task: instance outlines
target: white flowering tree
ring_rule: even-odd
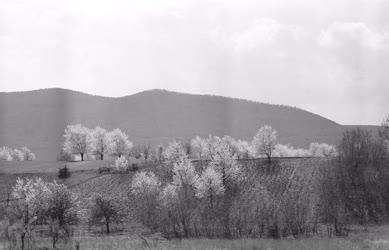
[[[133,146],[133,143],[129,140],[128,135],[123,132],[119,129],[116,129],[106,134],[107,150],[110,155],[111,155],[119,157],[123,156],[128,155],[130,151]]]
[[[161,183],[157,177],[153,172],[138,172],[133,176],[131,186],[131,193],[135,198],[136,202],[135,204],[138,218],[144,225],[150,227],[148,228],[154,229],[158,226],[157,219],[156,209],[158,204],[158,199],[161,187]]]
[[[237,157],[234,149],[232,145],[231,140],[227,137],[222,138],[218,137],[212,137],[210,136],[207,140],[209,157],[212,161],[208,164],[208,168],[213,168],[216,172],[220,174],[223,186],[225,190],[225,194],[223,197],[222,207],[220,209],[226,212],[223,217],[224,232],[226,237],[230,237],[229,220],[229,213],[231,206],[231,202],[238,193],[240,180],[243,180],[242,170],[236,159]]]
[[[149,196],[154,196],[159,193],[161,183],[153,172],[147,172],[143,171],[135,174],[132,180],[131,187],[131,192],[136,196],[142,197]]]
[[[191,145],[193,152],[200,161],[201,163],[203,159],[207,154],[207,144],[206,140],[198,136],[197,136],[191,140]]]
[[[170,202],[170,206],[164,207],[170,209],[175,208],[169,212],[173,214],[176,220],[177,226],[183,230],[183,237],[189,237],[189,231],[192,215],[196,207],[195,188],[198,178],[195,168],[191,163],[191,162],[188,158],[184,158],[174,164],[173,169],[173,179],[172,183],[167,185],[167,190],[164,189],[164,192],[170,192],[169,195],[178,197]],[[161,200],[166,205],[166,200],[167,193],[161,193],[166,198]]]
[[[1,147],[0,150],[0,160],[8,161],[12,161],[13,159],[11,152],[12,149],[11,149],[7,147]]]
[[[274,156],[281,157],[305,157],[310,155],[310,153],[308,150],[299,148],[295,148],[289,145],[277,144],[274,149],[273,154]]]
[[[78,222],[80,213],[79,204],[78,204],[76,195],[71,192],[65,184],[59,184],[55,182],[47,183],[48,189],[46,196],[40,201],[47,205],[46,209],[43,210],[43,219],[49,226],[50,231],[50,235],[52,239],[52,246],[55,250],[57,242],[61,238],[68,238],[71,233],[69,226]]]
[[[163,157],[166,159],[168,164],[173,165],[178,162],[182,161],[183,159],[187,158],[187,155],[185,149],[183,145],[180,141],[176,140],[174,141],[169,143],[163,153]]]
[[[236,154],[238,159],[247,158],[251,155],[251,152],[252,150],[250,145],[249,142],[242,140],[235,140],[233,143],[233,147],[235,148]]]
[[[26,147],[22,147],[20,151],[23,153],[23,159],[26,161],[32,161],[36,159],[36,157],[34,153],[28,148]]]
[[[209,198],[211,208],[213,205],[214,197],[224,194],[225,190],[222,179],[222,174],[214,169],[212,166],[208,166],[202,173],[200,177],[196,183],[196,196],[200,198]]]
[[[25,239],[31,240],[33,236],[34,222],[47,223],[49,226],[49,232],[52,239],[53,248],[55,248],[57,242],[60,237],[68,237],[70,233],[68,226],[77,221],[79,209],[75,196],[65,185],[54,182],[46,182],[39,178],[33,179],[18,179],[12,191],[12,196],[15,200],[11,205],[12,207],[10,216],[15,220],[14,228],[16,228],[21,241],[21,248],[24,249]]]
[[[90,130],[80,124],[76,124],[78,125],[68,125],[66,129],[65,130],[65,135],[64,133],[65,141],[63,147],[64,151],[70,154],[80,154],[81,158],[81,162],[82,161],[84,160],[84,156],[88,151],[87,141],[88,135],[90,132]]]
[[[122,171],[127,171],[129,166],[129,163],[125,156],[121,156],[119,157],[115,160],[115,164],[114,165],[117,170]]]
[[[184,185],[194,186],[197,181],[198,177],[194,167],[189,159],[186,158],[174,164],[173,169],[173,184],[178,186],[179,187],[183,186]]]
[[[23,151],[20,150],[16,148],[14,150],[13,148],[10,152],[13,160],[16,161],[24,161],[25,158],[23,157],[25,157]]]
[[[324,143],[311,143],[310,146],[309,151],[311,156],[316,157],[336,157],[338,154],[338,152],[335,146]]]
[[[105,152],[106,154],[107,152],[107,141],[106,137],[107,131],[103,128],[102,128],[98,126],[90,132],[88,138],[88,144],[89,150],[87,150],[93,154],[98,155],[100,156],[100,160],[103,160]]]
[[[257,155],[262,156],[260,155],[266,156],[269,162],[271,162],[272,153],[273,153],[276,143],[277,137],[277,133],[275,129],[268,125],[264,125],[259,129],[257,133],[254,137],[252,141],[252,146],[255,151]]]
[[[12,208],[8,210],[10,211],[9,218],[14,221],[13,225],[14,233],[18,235],[21,243],[21,249],[24,249],[26,240],[27,240],[27,243],[31,242],[33,239],[34,222],[38,220],[38,219],[48,207],[48,203],[46,198],[49,194],[49,188],[47,183],[40,178],[32,179],[22,179],[18,178],[10,196],[16,201],[10,204]]]
[[[206,150],[207,148],[207,157],[211,160],[216,160],[228,158],[234,158],[234,155],[232,154],[233,150],[230,143],[228,143],[228,141],[217,136],[212,136],[210,135],[207,139],[206,141],[207,145]]]
[[[221,138],[216,136],[209,136],[207,139],[207,146],[208,152],[207,154],[212,161],[208,164],[214,167],[216,171],[219,171],[222,175],[223,185],[231,184],[236,183],[236,181],[240,179],[242,172],[239,164],[236,159],[237,158],[235,148],[234,150],[233,145],[229,137],[225,137]]]

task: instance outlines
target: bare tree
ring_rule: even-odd
[[[90,205],[90,223],[97,224],[102,222],[105,226],[107,235],[111,233],[110,225],[113,223],[117,223],[121,222],[121,221],[124,216],[121,212],[122,209],[120,208],[119,203],[114,197],[106,195],[99,194],[95,194],[92,199],[92,203]]]

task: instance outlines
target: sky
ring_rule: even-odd
[[[389,0],[267,0],[109,0],[0,0],[0,92],[20,91],[56,87],[71,89],[97,95],[117,97],[157,88],[196,94],[208,94],[247,99],[261,102],[294,106],[316,113],[342,124],[380,124],[389,109]]]

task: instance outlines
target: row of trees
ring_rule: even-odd
[[[128,154],[133,146],[133,143],[129,139],[127,135],[119,129],[115,129],[109,132],[103,128],[99,127],[93,128],[95,129],[90,129],[79,124],[75,125],[68,125],[65,131],[64,137],[65,139],[63,146],[64,151],[70,154],[79,154],[81,158],[81,161],[83,161],[86,154],[98,155],[101,161],[103,160],[104,154],[107,154],[118,157]]]
[[[289,145],[277,144],[277,131],[270,126],[265,125],[261,127],[253,138],[251,142],[249,142],[242,140],[237,140],[229,136],[225,136],[221,139],[229,144],[231,152],[237,159],[255,157],[266,157],[270,162],[272,157],[334,157],[338,154],[335,146],[324,143],[316,143],[318,142],[311,143],[309,149],[295,148]],[[212,143],[214,142],[214,137],[210,136],[204,139],[197,136],[197,137],[191,140],[190,151],[194,157],[202,160],[204,159],[211,160]]]
[[[147,163],[148,159],[153,159],[160,164],[165,161],[171,161],[172,155],[177,154],[177,150],[181,150],[187,154],[189,158],[199,159],[201,163],[204,160],[212,160],[212,156],[215,150],[214,147],[222,141],[228,145],[231,155],[236,159],[260,157],[266,157],[270,162],[272,157],[333,157],[337,155],[335,146],[322,143],[312,143],[309,149],[296,149],[288,145],[277,144],[277,132],[271,127],[267,125],[261,127],[253,138],[251,142],[243,140],[237,140],[229,136],[220,137],[210,136],[206,138],[202,138],[198,136],[187,142],[181,142],[177,140],[165,147],[162,144],[156,147],[155,153],[153,153],[150,146],[133,146],[127,135],[118,129],[108,132],[104,128],[97,127],[94,129],[89,129],[79,124],[77,125],[69,125],[65,130],[65,140],[63,150],[69,154],[79,154],[83,161],[86,154],[98,155],[102,161],[105,153],[117,157],[114,165],[118,171],[127,171],[131,165],[136,168]]]
[[[1,147],[0,150],[0,160],[11,161],[30,161],[35,160],[36,156],[35,155],[29,148],[25,147],[19,148],[21,149],[15,148],[5,147]]]

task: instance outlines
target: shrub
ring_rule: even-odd
[[[65,165],[64,167],[59,169],[58,178],[61,179],[66,179],[70,177],[71,175],[71,174],[67,166]]]
[[[129,164],[128,163],[128,159],[127,161],[126,157],[122,156],[118,158],[115,161],[115,168],[119,171],[127,171],[128,169]]]

